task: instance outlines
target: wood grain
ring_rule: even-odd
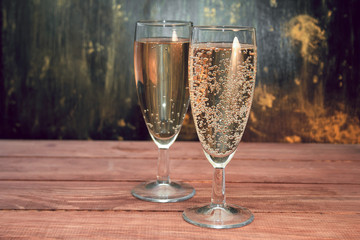
[[[26,158],[22,157],[18,158],[9,158],[8,157],[0,159],[0,180],[49,180],[104,181],[142,181],[155,179],[156,175],[156,159],[148,159],[144,160],[138,159],[98,158]],[[278,161],[256,160],[234,160],[229,163],[226,169],[226,177],[228,182],[252,182],[275,183],[339,183],[360,184],[359,172],[360,162],[356,161],[327,161],[321,162],[301,161],[303,162],[286,160]],[[213,168],[206,159],[184,159],[172,158],[170,165],[170,177],[175,180],[194,181],[211,181],[212,177]]]
[[[213,230],[196,227],[183,221],[181,214],[186,207],[206,204],[210,201],[212,168],[205,158],[198,142],[177,142],[171,149],[171,179],[188,182],[196,188],[196,195],[188,201],[177,203],[158,204],[135,199],[130,193],[131,189],[140,182],[155,178],[157,151],[152,142],[105,142],[83,141],[10,141],[0,140],[0,239],[203,239],[360,239],[360,159],[360,145],[296,144],[246,143],[240,145],[239,150],[227,168],[226,188],[227,202],[248,207],[255,214],[255,221],[247,227],[227,230]]]
[[[38,141],[0,141],[0,167],[0,180],[56,180],[143,181],[155,179],[156,174],[157,149],[152,142],[124,142]],[[227,181],[232,182],[285,183],[341,183],[360,184],[359,172],[360,164],[360,145],[301,144],[260,144],[246,143],[240,145],[239,150],[226,169]],[[194,181],[212,181],[212,168],[205,157],[198,142],[179,142],[170,149],[171,163],[171,178],[175,180]]]
[[[150,141],[73,141],[40,141],[0,140],[0,157],[65,157],[113,158],[142,159],[152,159],[157,158],[157,149],[154,143]],[[269,143],[241,143],[233,159],[262,160],[272,160],[323,161],[360,161],[360,144],[303,144]],[[182,159],[205,159],[200,142],[186,142],[176,141],[170,149],[170,156]]]
[[[5,239],[10,237],[19,238],[43,239],[48,238],[75,239],[287,239],[343,239],[356,240],[360,238],[359,226],[359,216],[354,214],[342,214],[284,213],[255,213],[255,221],[246,227],[238,229],[216,230],[202,228],[191,225],[182,220],[181,212],[166,212],[102,211],[33,211],[0,211],[0,239]]]
[[[158,211],[181,211],[185,208],[194,205],[206,204],[210,202],[211,190],[211,183],[191,183],[197,190],[195,197],[187,201],[174,204],[170,203],[166,204],[151,203],[134,198],[131,194],[131,189],[138,183],[130,182],[64,182],[58,181],[54,182],[42,181],[11,181],[7,182],[0,182],[0,209],[15,210],[85,210]],[[360,214],[360,189],[357,185],[331,184],[268,184],[246,183],[227,183],[226,188],[227,200],[232,203],[245,206],[256,212],[269,212],[304,213],[308,212],[319,213],[353,213]]]

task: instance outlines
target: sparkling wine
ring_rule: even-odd
[[[157,144],[166,145],[173,142],[179,132],[187,110],[189,102],[188,79],[188,61],[189,41],[181,38],[175,40],[171,38],[149,38],[135,41],[134,50],[135,78],[140,104],[144,119],[151,136]]]
[[[237,41],[237,46],[225,43],[221,43],[193,44],[190,49],[189,77],[190,94],[194,119],[199,139],[210,162],[217,167],[224,167],[229,159],[229,155],[234,153],[242,137],[249,115],[255,83],[256,65],[256,48],[251,45],[240,45]]]

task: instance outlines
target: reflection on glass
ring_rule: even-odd
[[[151,137],[159,149],[157,180],[138,185],[132,190],[132,194],[139,199],[155,202],[174,202],[186,200],[195,194],[194,188],[187,184],[174,182],[169,179],[169,160],[168,149],[176,139],[180,131],[189,103],[188,78],[188,57],[189,45],[192,23],[190,22],[166,21],[139,21],[136,26],[136,30],[134,48],[134,58],[135,78],[140,107],[146,124]]]
[[[191,107],[197,133],[206,157],[214,168],[213,185],[211,203],[208,205],[186,209],[183,214],[184,220],[199,226],[211,228],[231,228],[244,226],[252,222],[254,218],[252,213],[246,208],[225,203],[225,167],[233,157],[243,135],[250,112],[255,84],[257,53],[254,28],[234,27],[205,27],[194,27],[189,56],[189,79]]]

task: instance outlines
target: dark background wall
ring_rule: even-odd
[[[252,112],[243,141],[307,142],[360,143],[360,77],[359,73],[360,35],[359,25],[355,19],[360,9],[360,1],[352,0],[292,0],[236,0],[232,1],[220,0],[179,1],[167,0],[1,0],[0,121],[0,138],[35,139],[100,139],[139,140],[149,138],[137,102],[134,80],[133,61],[133,44],[135,21],[142,19],[174,19],[191,20],[196,25],[249,25],[257,28],[258,58],[257,84]],[[179,137],[183,140],[197,139],[189,113]]]

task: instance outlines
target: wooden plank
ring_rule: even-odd
[[[360,231],[358,227],[360,223],[360,215],[350,214],[276,213],[255,213],[255,221],[244,228],[221,230],[206,229],[194,226],[185,222],[181,216],[181,212],[162,212],[90,211],[0,211],[0,239],[18,238],[31,239],[102,239],[240,239],[346,239],[356,240],[360,238]]]
[[[155,179],[156,175],[156,159],[103,158],[75,158],[71,157],[65,158],[44,158],[4,157],[0,159],[0,180],[75,180],[98,181],[145,181]],[[282,160],[283,161],[235,159],[229,163],[226,169],[226,177],[228,182],[255,182],[278,183],[339,183],[360,184],[360,161],[304,161]],[[173,180],[194,181],[211,181],[212,177],[213,169],[211,165],[205,158],[201,159],[181,159],[175,156],[171,159],[170,168],[170,175]]]
[[[113,141],[24,141],[0,140],[0,157],[74,157],[112,158],[143,159],[152,159],[157,157],[157,149],[154,143],[149,141],[136,142],[128,141],[123,142]],[[360,161],[360,144],[345,144],[341,145],[329,144],[296,144],[274,143],[240,143],[234,159],[246,159],[250,160],[254,159],[271,160],[300,160],[323,161],[337,161],[341,160],[356,161]],[[182,142],[176,141],[170,149],[170,153],[175,157],[183,159],[191,158],[192,159],[205,159],[199,142]]]
[[[130,193],[131,189],[141,181],[154,178],[156,170],[156,149],[151,142],[90,142],[66,141],[0,141],[0,239],[19,238],[31,239],[60,238],[92,239],[96,238],[115,239],[230,239],[236,238],[247,239],[359,239],[360,209],[360,178],[359,145],[302,144],[298,145],[276,144],[241,144],[243,151],[239,151],[227,168],[227,202],[249,207],[255,214],[255,222],[246,228],[218,231],[194,227],[182,220],[181,213],[186,207],[208,203],[210,199],[212,167],[204,158],[199,143],[189,142],[174,145],[171,151],[171,175],[173,179],[180,179],[191,183],[197,190],[196,196],[185,202],[164,204],[150,203],[133,198]]]
[[[127,211],[131,210],[144,211],[181,211],[185,208],[194,205],[202,205],[206,204],[210,201],[211,191],[211,183],[192,183],[197,191],[195,197],[185,202],[161,204],[142,201],[135,198],[130,194],[131,189],[138,183],[129,182],[52,182],[11,181],[7,182],[0,182],[0,209],[16,210],[118,210]],[[273,212],[302,213],[306,212],[319,213],[355,213],[360,214],[360,189],[357,185],[305,184],[271,184],[229,183],[226,188],[227,198],[228,202],[245,206],[256,212]]]

